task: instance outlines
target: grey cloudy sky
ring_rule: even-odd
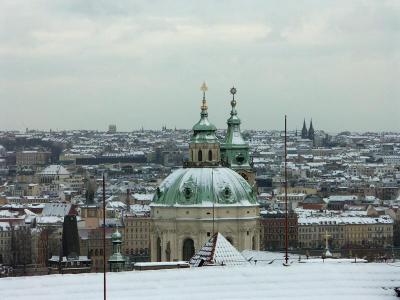
[[[208,83],[209,118],[218,128],[224,128],[229,113],[230,87],[234,84],[237,88],[238,109],[244,128],[274,129],[282,128],[284,114],[288,115],[290,128],[301,127],[303,118],[312,119],[316,128],[329,131],[354,130],[400,130],[400,1],[311,1],[206,1],[50,0],[46,1],[0,0],[0,130],[33,128],[44,129],[105,129],[109,123],[116,123],[119,130],[132,130],[141,128],[160,128],[164,123],[169,127],[190,128],[198,118],[201,95],[199,88],[204,79]]]

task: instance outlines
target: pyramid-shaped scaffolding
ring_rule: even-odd
[[[214,236],[209,239],[206,243],[191,259],[189,263],[192,267],[211,266],[221,266],[225,265],[228,266],[245,265],[249,263],[237,249],[220,233],[216,233]]]

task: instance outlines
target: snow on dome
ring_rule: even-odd
[[[249,263],[239,251],[220,233],[216,233],[213,237],[211,237],[201,249],[194,255],[190,261],[190,265],[194,267],[198,267],[210,265],[225,265],[229,266],[249,264]]]
[[[64,175],[66,176],[70,174],[63,166],[59,165],[50,165],[44,169],[38,174],[46,176],[59,175]]]
[[[241,205],[246,205],[250,206],[257,205],[255,194],[251,186],[238,174],[229,168],[218,167],[216,168],[182,168],[175,171],[169,175],[157,189],[153,199],[152,206],[159,204],[164,205],[199,205],[206,204]]]

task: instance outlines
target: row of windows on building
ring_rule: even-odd
[[[145,228],[147,227],[143,228],[135,228],[135,231],[134,228],[130,228],[130,231],[129,228],[126,228],[125,232],[128,233],[129,231],[132,232],[144,232],[142,231],[147,232],[149,231],[149,228]]]
[[[283,240],[284,235],[282,234],[273,234],[268,236],[268,240],[281,240],[283,243],[284,239]],[[297,235],[289,234],[288,235],[288,239],[293,240],[293,239],[297,239]]]
[[[127,246],[138,245],[145,246],[143,245],[149,244],[149,241],[147,240],[143,240],[139,241],[135,240],[136,241],[127,241],[126,244]]]
[[[141,239],[148,238],[148,235],[146,234],[139,234],[141,235],[137,234],[128,234],[125,236],[125,240],[137,239]]]
[[[149,253],[149,249],[147,248],[134,248],[136,249],[130,248],[132,249],[126,249],[125,251],[125,255],[148,255]]]
[[[125,225],[128,227],[129,226],[145,226],[149,227],[150,226],[150,222],[148,221],[139,221],[127,220],[129,221],[125,221]]]
[[[344,231],[344,227],[299,227],[299,232],[324,232],[326,231],[331,232],[335,232]],[[385,227],[369,227],[368,226],[367,231],[371,232],[372,231],[379,232],[388,231],[386,232],[392,231],[391,226],[387,226],[385,230]],[[354,231],[362,231],[365,229],[361,227],[354,227],[347,230]]]
[[[264,229],[264,233],[284,233],[285,231],[285,229],[283,228],[269,228],[265,230]],[[290,228],[287,230],[291,233],[295,232],[296,234],[297,232],[297,228]]]
[[[353,233],[355,234],[346,234],[348,235],[340,234],[334,234],[330,236],[334,239],[340,238],[342,239],[346,237],[348,239],[354,239],[367,237],[370,238],[387,238],[391,237],[391,235],[379,234],[368,234],[368,235],[357,233]],[[299,236],[299,240],[314,239],[325,239],[325,235],[323,234],[300,234]]]
[[[327,231],[329,232],[340,231],[344,231],[344,228],[342,227],[299,227],[299,231],[300,233],[305,232],[323,232]]]
[[[103,255],[103,249],[101,248],[99,249],[90,249],[89,252],[89,256],[97,256],[101,255],[99,256]]]

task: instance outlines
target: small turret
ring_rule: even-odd
[[[235,98],[235,95],[237,91],[235,87],[231,87],[230,93],[232,94],[230,118],[226,121],[228,126],[226,135],[224,141],[221,146],[221,158],[223,165],[224,165],[234,170],[238,173],[249,182],[249,184],[253,186],[255,182],[255,175],[252,168],[250,164],[249,147],[248,143],[244,139],[240,129],[241,121],[237,115],[237,111],[236,108],[237,102]]]
[[[208,109],[207,102],[205,97],[205,93],[208,89],[207,85],[204,82],[200,89],[203,93],[203,98],[201,108],[200,120],[193,126],[193,134],[189,146],[189,161],[186,165],[193,167],[203,167],[208,166],[219,165],[220,159],[220,146],[216,133],[217,128],[213,124],[209,122],[208,117]]]
[[[108,261],[110,266],[110,271],[113,272],[117,272],[124,271],[125,267],[125,259],[121,252],[122,234],[118,231],[118,227],[115,232],[112,235],[113,253],[110,257]]]

